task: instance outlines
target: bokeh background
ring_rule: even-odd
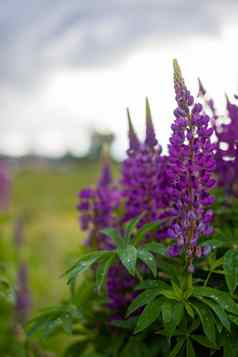
[[[32,297],[32,314],[43,306],[59,302],[67,291],[64,280],[59,276],[78,254],[83,237],[77,222],[77,192],[84,186],[95,182],[99,172],[100,150],[104,142],[110,146],[113,160],[113,170],[116,176],[118,163],[125,155],[127,140],[126,106],[131,109],[132,118],[141,137],[144,130],[144,98],[149,97],[157,133],[160,142],[166,150],[173,114],[174,98],[172,76],[172,59],[176,56],[182,67],[186,81],[193,93],[197,93],[197,77],[201,78],[209,92],[216,101],[218,110],[222,112],[225,106],[224,93],[233,94],[238,92],[238,53],[237,49],[238,27],[238,4],[236,0],[191,1],[175,0],[93,0],[20,0],[9,0],[0,2],[0,156],[7,163],[12,179],[11,204],[9,210],[11,221],[4,232],[4,240],[12,240],[16,220],[21,219],[24,244],[21,254],[29,269],[29,285]]]

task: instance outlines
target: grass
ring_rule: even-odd
[[[81,188],[95,183],[99,174],[100,169],[98,164],[88,162],[77,166],[58,168],[45,168],[17,170],[13,174],[12,197],[12,210],[13,222],[16,216],[24,216],[24,247],[21,253],[22,259],[26,260],[29,266],[31,292],[32,290],[33,309],[34,311],[43,306],[60,301],[62,297],[68,290],[64,280],[60,276],[64,270],[78,254],[83,239],[83,235],[79,228],[78,219],[78,214],[76,209],[77,199],[77,193]]]
[[[4,234],[9,243],[8,252],[11,257],[15,255],[11,242],[14,238],[14,225],[17,217],[23,217],[24,221],[24,244],[20,253],[20,259],[27,262],[29,270],[29,285],[32,297],[32,315],[35,315],[40,308],[60,302],[68,293],[68,288],[64,279],[60,277],[62,273],[76,258],[79,253],[84,236],[79,227],[78,220],[78,214],[76,209],[77,199],[77,193],[81,188],[95,183],[99,174],[100,168],[98,164],[88,162],[77,166],[57,168],[46,168],[48,167],[20,169],[16,170],[12,173],[12,192],[11,207],[10,211],[12,219]],[[48,345],[59,354],[65,341],[64,339],[56,340],[53,339]],[[114,171],[118,171],[115,166]]]

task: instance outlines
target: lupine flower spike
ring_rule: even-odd
[[[194,99],[186,87],[180,68],[176,60],[174,60],[174,84],[176,97],[177,107],[174,113],[175,117],[175,121],[172,125],[172,135],[170,139],[168,167],[170,201],[171,207],[170,214],[173,219],[173,223],[168,231],[168,235],[175,241],[168,251],[171,256],[175,256],[184,253],[187,260],[187,268],[191,273],[193,270],[193,258],[208,254],[209,248],[199,246],[199,239],[202,235],[209,236],[213,230],[210,224],[213,215],[211,210],[206,208],[215,201],[209,192],[216,182],[213,176],[215,166],[214,151],[215,147],[211,142],[210,138],[213,132],[213,128],[209,127],[210,119],[204,112],[201,104],[194,104]]]
[[[129,109],[127,107],[127,111],[128,127],[128,131],[129,143],[129,147],[127,151],[128,155],[129,155],[137,151],[140,147],[140,143],[137,135],[133,126]]]
[[[104,149],[101,172],[96,188],[88,187],[79,192],[79,203],[77,207],[80,213],[80,225],[82,230],[88,232],[88,236],[87,243],[97,249],[108,249],[112,247],[112,242],[108,237],[101,233],[102,230],[107,227],[112,227],[117,225],[114,212],[120,203],[120,193],[118,188],[112,179],[109,156],[106,155],[106,150]]]
[[[230,120],[228,124],[222,124],[218,133],[217,134],[219,147],[217,149],[217,171],[219,179],[219,185],[225,188],[225,194],[232,195],[238,195],[237,183],[238,183],[237,176],[238,178],[238,113],[238,106],[230,101],[226,94],[226,103],[227,113]]]
[[[122,163],[122,176],[121,181],[123,197],[125,198],[125,214],[123,218],[123,223],[143,213],[145,213],[143,218],[138,225],[144,224],[145,222],[157,220],[159,215],[159,209],[161,208],[162,196],[160,190],[160,181],[162,177],[160,161],[161,148],[158,144],[155,134],[152,119],[151,112],[148,99],[146,99],[146,134],[144,143],[139,141],[132,124],[130,116],[128,116],[129,126],[129,143],[128,158]]]

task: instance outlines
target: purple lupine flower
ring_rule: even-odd
[[[31,301],[30,294],[28,286],[28,271],[27,266],[25,263],[21,263],[18,270],[17,279],[16,301],[16,314],[18,322],[22,324],[24,324],[27,320],[27,319],[31,305]]]
[[[87,243],[92,247],[98,249],[112,249],[114,246],[110,238],[104,235],[101,230],[108,227],[120,228],[114,212],[119,207],[121,196],[119,189],[116,185],[113,184],[110,165],[108,158],[104,156],[103,165],[101,170],[101,174],[97,184],[96,188],[87,188],[81,191],[79,194],[80,201],[78,207],[80,214],[81,229],[86,231],[90,234]],[[115,263],[109,270],[107,277],[107,281],[108,301],[107,306],[110,311],[110,319],[118,319],[123,317],[127,308],[133,297],[133,289],[136,280],[128,273],[121,263]],[[137,141],[135,133],[131,135],[131,151],[135,150]]]
[[[139,149],[141,145],[137,135],[134,129],[131,118],[130,113],[128,107],[127,109],[128,126],[129,128],[128,132],[129,142],[129,147],[127,151],[128,155],[131,155]]]
[[[216,183],[213,174],[215,166],[214,150],[216,146],[211,143],[211,136],[213,133],[213,128],[209,126],[210,118],[203,112],[203,108],[201,104],[194,104],[194,99],[187,89],[178,64],[176,60],[174,62],[174,78],[176,98],[178,106],[174,113],[175,115],[175,120],[171,127],[172,131],[169,147],[169,156],[167,170],[167,174],[169,178],[168,185],[168,191],[170,195],[170,208],[169,213],[173,219],[171,226],[167,233],[170,238],[176,242],[171,246],[168,252],[171,256],[179,255],[184,251],[188,259],[188,270],[192,271],[192,262],[194,257],[200,257],[206,253],[207,249],[203,248],[198,245],[198,240],[202,235],[209,236],[212,232],[211,220],[213,216],[211,210],[207,207],[214,202],[214,198],[210,194],[210,190]]]
[[[226,97],[227,103],[227,114],[230,121],[226,124],[222,124],[217,132],[218,144],[217,152],[216,156],[217,164],[218,184],[224,188],[226,194],[231,195],[238,195],[238,191],[237,187],[238,183],[237,176],[238,178],[238,106],[230,101],[227,95]]]
[[[125,213],[123,219],[123,223],[143,213],[145,214],[139,224],[140,225],[157,220],[158,220],[163,203],[163,196],[159,186],[162,184],[163,176],[162,170],[164,170],[166,161],[161,157],[161,147],[158,143],[156,138],[151,115],[151,112],[148,99],[146,99],[146,135],[145,140],[143,143],[139,141],[132,124],[130,116],[128,117],[129,125],[129,145],[128,156],[122,165],[122,179],[121,177],[122,194],[125,201]]]
[[[4,162],[2,161],[0,161],[0,211],[6,210],[8,208],[10,197],[10,177],[9,177],[7,168]]]
[[[89,235],[86,243],[97,249],[109,249],[113,247],[113,245],[110,238],[101,233],[104,228],[117,226],[117,221],[115,211],[119,206],[121,196],[118,187],[113,183],[112,178],[109,160],[104,158],[100,176],[96,188],[90,187],[84,189],[79,192],[79,203],[77,207],[80,213],[80,226],[83,231],[87,231]]]
[[[238,131],[238,127],[237,123],[238,117],[238,107],[230,102],[228,96],[226,96],[227,104],[227,114],[229,118],[229,123],[225,124],[221,124],[213,100],[209,98],[207,94],[200,89],[199,92],[205,103],[211,113],[211,122],[215,132],[216,136],[216,150],[215,154],[216,166],[216,171],[218,182],[217,181],[218,186],[224,188],[225,194],[231,195],[238,194],[237,184],[238,166],[238,153],[237,149]],[[201,84],[201,80],[199,83],[199,89]]]
[[[109,270],[107,281],[107,287],[108,297],[109,301],[107,305],[111,312],[111,319],[120,319],[124,317],[127,309],[132,300],[136,297],[137,293],[134,290],[135,285],[138,283],[137,279],[128,274],[128,272],[121,263],[117,263],[112,266]]]
[[[204,102],[206,107],[208,108],[211,113],[210,119],[211,117],[211,123],[214,129],[215,133],[217,133],[218,125],[218,121],[219,117],[216,110],[214,100],[208,96],[207,92],[205,88],[202,83],[200,78],[198,78],[198,85],[199,87],[198,94],[197,96],[202,98]]]

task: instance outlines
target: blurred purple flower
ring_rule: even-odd
[[[230,195],[233,194],[237,196],[238,194],[238,134],[238,106],[230,102],[229,98],[227,96],[227,114],[230,121],[226,124],[222,124],[217,132],[218,144],[217,152],[216,157],[217,161],[218,185],[224,187],[226,193]]]
[[[28,271],[27,266],[25,263],[21,263],[18,270],[17,279],[16,301],[16,313],[18,322],[22,324],[24,324],[27,320],[29,313],[29,312],[31,305],[31,301],[30,292],[28,286]]]
[[[6,165],[3,161],[0,161],[0,211],[3,211],[7,209],[9,204],[10,198],[10,189],[11,183],[10,179]]]
[[[124,317],[127,309],[132,300],[137,296],[136,292],[134,291],[134,287],[137,283],[137,279],[133,278],[122,265],[123,264],[119,263],[113,265],[109,270],[107,281],[107,289],[109,302],[108,303],[108,308],[112,311],[111,318],[114,319],[119,319]]]
[[[211,122],[214,128],[216,136],[216,151],[215,155],[216,165],[216,172],[218,180],[218,186],[224,188],[225,193],[229,195],[238,195],[238,145],[238,106],[230,102],[228,96],[226,96],[227,106],[227,115],[229,119],[229,122],[225,124],[221,124],[219,120],[218,122],[219,117],[216,111],[213,100],[207,96],[206,91],[201,91],[201,88],[199,92],[205,103],[210,110],[212,115]],[[199,79],[199,89],[201,86],[201,82]]]

